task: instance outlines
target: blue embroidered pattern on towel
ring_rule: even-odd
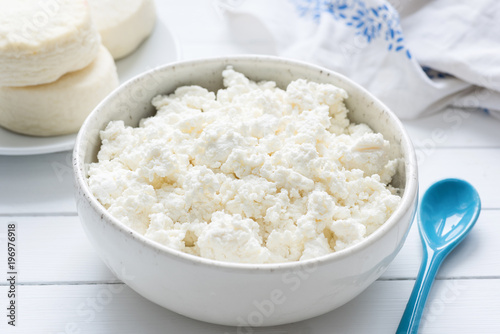
[[[399,16],[396,10],[391,6],[384,3],[386,1],[368,1],[371,2],[378,2],[380,5],[372,6],[368,6],[363,0],[290,0],[295,6],[301,17],[311,17],[318,22],[322,13],[329,13],[335,20],[342,21],[348,26],[352,27],[356,30],[355,34],[364,36],[368,44],[379,37],[384,37],[388,44],[387,48],[389,51],[402,52],[411,60],[411,52],[405,47],[404,39],[399,20]]]

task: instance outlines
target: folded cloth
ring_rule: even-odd
[[[496,0],[433,0],[413,1],[405,0],[297,0],[217,0],[216,5],[221,9],[231,28],[231,32],[238,40],[255,41],[265,41],[274,48],[265,52],[286,57],[299,59],[320,65],[345,75],[362,85],[378,97],[400,117],[408,119],[431,114],[450,106],[469,109],[478,109],[500,117],[500,10],[500,2]],[[252,50],[253,43],[249,43],[248,52],[261,53],[262,50]]]

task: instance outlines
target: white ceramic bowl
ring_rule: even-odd
[[[301,62],[266,56],[237,56],[180,62],[159,67],[130,80],[111,94],[92,112],[80,130],[74,151],[74,169],[76,180],[76,197],[78,211],[84,230],[103,260],[115,275],[144,297],[173,311],[192,318],[213,323],[237,326],[269,326],[299,321],[326,313],[350,301],[365,289],[383,273],[403,245],[416,211],[418,186],[415,153],[409,138],[397,117],[382,103],[361,87],[345,77],[325,69]],[[392,154],[404,159],[393,181],[394,186],[405,188],[398,208],[384,225],[363,241],[347,249],[311,260],[288,263],[259,265],[227,263],[201,258],[170,249],[145,238],[113,218],[91,193],[87,184],[86,165],[95,160],[100,146],[99,133],[111,120],[123,120],[128,125],[136,126],[140,119],[155,113],[150,101],[155,95],[173,92],[179,86],[197,84],[214,91],[222,87],[221,72],[229,64],[253,80],[274,80],[281,87],[298,78],[334,84],[345,89],[350,94],[347,103],[352,121],[366,123],[390,141],[393,148]]]

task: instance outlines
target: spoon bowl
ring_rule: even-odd
[[[461,242],[468,232],[474,225],[479,215],[481,205],[479,195],[473,186],[465,181],[457,179],[446,179],[437,182],[430,187],[424,195],[421,204],[419,214],[419,227],[421,236],[428,245],[436,251],[443,250],[451,251],[457,244]]]
[[[407,333],[417,333],[420,321],[428,294],[438,270],[441,264],[446,257],[465,237],[475,224],[479,216],[481,208],[480,198],[475,188],[467,182],[459,179],[445,179],[435,183],[427,190],[422,199],[420,207],[418,225],[423,247],[423,260],[411,295],[396,333],[400,334]]]

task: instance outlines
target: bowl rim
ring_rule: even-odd
[[[329,69],[314,64],[299,60],[275,56],[246,54],[242,55],[211,57],[189,60],[183,60],[161,65],[137,75],[122,84],[111,93],[92,111],[83,124],[77,136],[73,152],[73,169],[76,190],[80,189],[93,210],[100,214],[101,219],[126,237],[135,239],[152,250],[174,259],[183,261],[189,264],[248,272],[265,272],[287,271],[299,268],[315,267],[321,264],[339,261],[364,250],[374,243],[398,224],[408,210],[413,210],[409,226],[405,233],[407,235],[415,216],[416,208],[416,201],[418,201],[418,171],[416,155],[411,140],[399,118],[382,102],[362,86],[345,76]],[[377,230],[361,241],[342,250],[310,259],[287,262],[261,264],[228,262],[204,258],[170,248],[146,237],[120,222],[117,218],[113,217],[103,205],[93,195],[86,181],[84,155],[80,148],[84,140],[84,135],[88,130],[91,118],[108,104],[118,97],[122,91],[146,77],[153,76],[158,72],[167,71],[180,66],[195,66],[202,63],[215,63],[226,64],[232,61],[248,61],[279,63],[287,65],[297,66],[320,72],[325,72],[329,75],[343,80],[368,97],[389,116],[401,136],[401,148],[405,165],[405,190],[398,206],[391,216]]]

